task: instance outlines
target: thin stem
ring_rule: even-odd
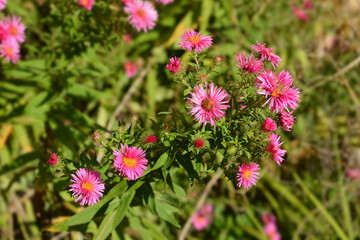
[[[197,65],[197,70],[198,70],[200,66],[199,67],[199,63],[197,58],[197,54],[198,53],[194,52],[194,59]]]

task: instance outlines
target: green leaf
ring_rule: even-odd
[[[152,171],[153,171],[163,166],[166,162],[168,158],[168,156],[167,152],[164,152],[159,158],[156,163],[152,169]]]
[[[156,209],[159,217],[170,223],[176,227],[180,228],[180,226],[176,219],[174,215],[174,213],[179,212],[179,209],[173,206],[162,200],[158,200],[156,205]]]

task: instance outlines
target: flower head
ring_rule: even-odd
[[[146,32],[154,28],[156,24],[155,24],[158,19],[158,14],[152,3],[148,2],[149,1],[137,0],[134,0],[130,1],[126,1],[124,11],[130,14],[127,19],[129,20],[131,25],[136,28],[139,33],[141,29]]]
[[[87,9],[89,11],[91,11],[92,8],[94,3],[94,0],[79,0],[78,3],[80,5]]]
[[[3,10],[4,9],[7,2],[7,0],[0,0],[0,10]]]
[[[53,153],[50,157],[47,162],[49,165],[56,165],[58,163],[58,159],[55,153]]]
[[[137,67],[136,67],[135,63],[134,63],[130,61],[126,62],[124,66],[126,74],[127,74],[128,78],[131,78],[135,76],[137,71]]]
[[[181,60],[182,59],[175,57],[172,58],[168,60],[170,60],[170,64],[167,64],[166,67],[167,68],[171,71],[175,73],[177,73],[179,70],[181,63],[180,59]]]
[[[275,223],[276,221],[276,216],[272,214],[265,214],[262,216],[262,220],[264,224],[266,224],[271,222]]]
[[[251,45],[251,48],[254,49],[255,52],[259,52],[261,55],[261,60],[267,60],[271,62],[273,66],[274,70],[276,65],[278,68],[280,61],[281,63],[281,58],[273,53],[272,54],[273,49],[271,48],[266,48],[266,43],[262,43],[257,41],[257,45]]]
[[[281,240],[281,236],[277,230],[277,227],[275,223],[273,222],[269,222],[271,223],[267,223],[264,228],[264,231],[267,237],[271,240]]]
[[[284,111],[280,113],[280,123],[283,129],[287,131],[291,131],[293,123],[295,122],[295,117],[291,115],[292,113],[293,112],[289,113],[285,111]]]
[[[103,192],[105,188],[105,185],[100,177],[100,173],[92,169],[81,168],[76,171],[76,175],[71,174],[73,184],[70,185],[70,192],[74,192],[71,195],[77,197],[76,202],[80,200],[80,205],[88,204],[89,205],[93,205],[98,202],[99,202],[99,198],[103,197]]]
[[[180,40],[179,45],[184,49],[189,50],[187,51],[192,51],[193,48],[195,48],[195,52],[199,53],[212,45],[212,37],[210,36],[206,36],[204,35],[200,36],[200,32],[197,32],[191,29],[190,30],[186,30],[184,34],[180,36]]]
[[[300,101],[299,94],[299,90],[291,86],[293,82],[292,76],[287,72],[283,70],[283,71],[276,75],[275,75],[270,71],[266,70],[260,74],[257,78],[255,84],[256,87],[259,88],[258,93],[264,95],[268,98],[265,104],[269,103],[269,109],[276,112],[285,110],[284,108],[296,109]]]
[[[303,4],[303,7],[306,9],[312,9],[313,7],[313,3],[309,0],[305,0]]]
[[[11,17],[6,17],[4,20],[4,24],[6,32],[6,38],[14,39],[16,42],[21,43],[25,41],[25,30],[26,28],[24,24],[20,22],[21,20],[21,18],[19,17],[13,16]]]
[[[271,133],[269,137],[270,139],[270,144],[267,148],[267,150],[271,155],[275,162],[276,162],[279,166],[281,162],[284,161],[283,157],[287,151],[280,148],[283,143],[282,141],[280,144],[280,136],[277,135],[273,133]]]
[[[192,98],[188,98],[188,103],[192,105],[190,112],[192,116],[195,115],[194,120],[199,120],[200,125],[202,122],[205,126],[209,120],[211,126],[214,126],[216,124],[215,119],[216,117],[219,121],[221,118],[225,118],[225,112],[222,110],[225,110],[230,106],[226,104],[230,101],[229,100],[228,95],[225,90],[222,90],[222,86],[221,88],[215,87],[212,82],[209,89],[206,83],[205,88],[200,84],[194,88],[195,92],[189,92]]]
[[[147,168],[146,166],[148,162],[148,161],[145,157],[145,151],[140,148],[132,147],[128,147],[127,143],[126,145],[121,144],[121,152],[117,149],[114,150],[113,153],[115,155],[114,164],[116,171],[119,171],[119,175],[125,176],[130,180],[135,180],[142,176],[144,172]]]
[[[296,6],[293,6],[292,8],[294,13],[297,18],[305,22],[310,22],[310,19],[304,10],[301,9]]]
[[[256,185],[256,182],[259,177],[259,173],[255,171],[260,170],[259,165],[256,163],[252,162],[249,166],[248,163],[244,163],[240,166],[239,164],[239,171],[237,175],[237,180],[239,181],[237,185],[240,189],[241,186],[244,186],[245,189],[247,189],[251,188],[252,185]]]
[[[166,5],[174,1],[175,0],[156,0],[157,3],[162,3],[160,4]]]
[[[8,62],[12,61],[15,64],[20,58],[20,53],[19,44],[13,39],[9,38],[3,41],[2,42],[1,47],[1,51],[0,56],[4,56],[5,58]]]
[[[147,138],[146,136],[145,143],[152,143],[157,142],[157,140],[156,136],[153,135],[149,135]]]
[[[277,128],[275,121],[270,118],[267,118],[264,123],[263,128],[264,131],[267,132],[275,131]]]
[[[213,212],[213,205],[209,203],[206,203],[199,211],[195,213],[195,215],[193,219],[193,224],[194,228],[198,231],[200,231],[206,228],[211,224]]]
[[[263,64],[261,60],[254,58],[253,60],[253,53],[250,54],[250,56],[247,56],[245,52],[243,54],[239,53],[239,54],[235,56],[239,63],[238,63],[235,65],[242,69],[241,70],[242,73],[246,72],[249,73],[258,73],[262,71],[263,69]]]
[[[348,169],[346,172],[349,178],[351,178],[353,180],[360,180],[360,169]]]

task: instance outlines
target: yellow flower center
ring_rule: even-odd
[[[10,28],[10,34],[13,35],[17,35],[18,33],[18,29],[16,27],[12,26]]]
[[[140,10],[137,11],[138,16],[144,19],[146,16],[146,12],[140,9]]]
[[[195,44],[196,44],[200,41],[200,37],[198,35],[194,35],[194,36],[189,37],[189,41]]]
[[[248,170],[244,170],[243,174],[243,178],[246,180],[250,179],[252,172],[251,170],[247,169]]]
[[[125,166],[129,168],[133,168],[137,163],[137,159],[131,158],[130,158],[123,156],[123,162]]]
[[[203,100],[201,104],[201,107],[206,111],[211,111],[214,107],[215,101],[212,99],[207,98]]]
[[[88,5],[89,1],[88,3],[88,0],[83,0],[80,2],[84,5]]]
[[[93,191],[94,185],[91,183],[86,181],[82,183],[82,185],[83,189],[91,192]]]
[[[5,50],[6,55],[13,56],[14,54],[14,52],[12,48],[10,47],[6,47]]]
[[[276,98],[280,95],[281,91],[280,93],[279,89],[276,88],[271,94],[272,97]]]

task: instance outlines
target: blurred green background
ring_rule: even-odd
[[[260,217],[267,212],[276,215],[278,227],[283,239],[360,239],[360,196],[359,179],[350,178],[345,172],[349,169],[360,169],[360,83],[360,2],[356,0],[332,0],[312,1],[312,8],[304,9],[304,0],[251,1],[241,0],[177,0],[166,6],[155,4],[160,16],[155,29],[146,33],[138,33],[128,24],[121,0],[97,0],[91,13],[80,7],[76,1],[50,0],[9,0],[6,9],[0,13],[1,18],[13,14],[21,17],[26,26],[26,41],[21,48],[22,59],[15,65],[0,60],[0,73],[0,226],[2,239],[36,239],[43,238],[90,239],[93,226],[87,226],[87,230],[59,232],[45,227],[65,219],[80,210],[61,192],[56,191],[48,176],[44,164],[53,152],[60,153],[65,158],[79,160],[80,154],[97,155],[90,138],[91,132],[97,129],[107,130],[116,129],[118,123],[127,124],[135,118],[146,127],[150,126],[150,119],[157,119],[156,113],[183,108],[183,88],[172,81],[164,69],[169,57],[178,56],[185,62],[190,56],[178,46],[178,37],[187,29],[192,28],[214,37],[214,44],[207,53],[223,57],[229,66],[228,74],[235,70],[235,55],[244,50],[250,52],[250,45],[256,41],[266,42],[282,60],[279,69],[286,69],[295,77],[294,84],[301,89],[301,105],[295,112],[296,122],[292,131],[282,136],[287,153],[285,163],[279,168],[265,159],[259,183],[249,191],[236,189],[222,177],[208,196],[207,201],[213,203],[215,211],[212,225],[200,233],[190,229],[187,239],[266,239]],[[182,193],[179,204],[181,211],[174,210],[179,226],[158,219],[139,206],[129,213],[121,224],[122,234],[112,234],[113,239],[175,239],[191,212],[198,198],[192,192],[202,193],[204,185],[197,182],[192,187],[180,175],[177,180],[179,185],[189,185]],[[124,64],[128,61],[134,61],[138,69],[136,77],[130,79],[125,75]],[[293,5],[303,9],[311,20],[306,22],[298,18],[293,11]],[[131,34],[131,41],[124,42],[124,33]]]

